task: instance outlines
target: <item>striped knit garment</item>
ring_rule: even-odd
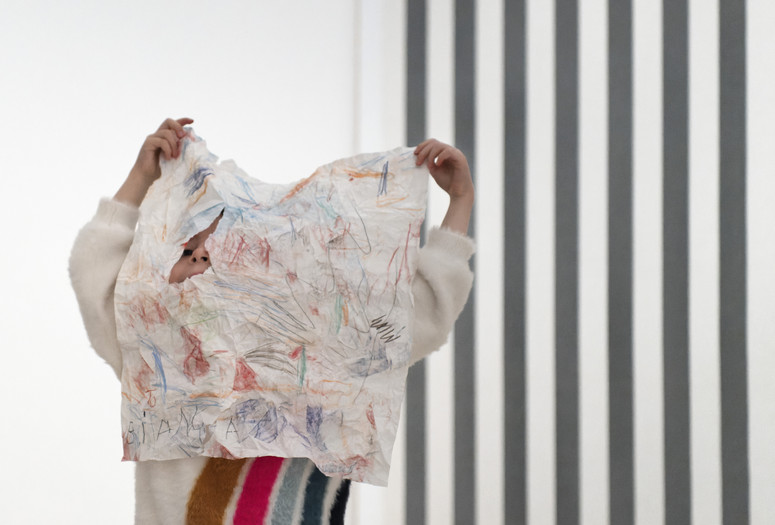
[[[218,458],[209,458],[189,496],[186,520],[187,525],[257,524],[276,525],[314,525],[323,524],[340,525],[344,523],[345,506],[349,495],[350,481],[326,476],[317,469],[312,461],[302,458],[259,457],[233,460]]]

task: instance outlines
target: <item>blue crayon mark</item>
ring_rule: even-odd
[[[388,161],[386,161],[383,166],[382,175],[380,179],[378,191],[378,196],[387,194],[387,185],[388,165]]]
[[[256,428],[255,437],[264,442],[271,442],[275,440],[279,434],[279,430],[277,410],[274,406],[270,406],[270,407],[262,418],[257,423]]]
[[[162,394],[162,402],[166,405],[166,395],[167,387],[166,378],[161,360],[160,350],[151,342],[143,339],[139,342],[147,348],[152,351],[154,360],[156,367],[157,376],[161,379]]]
[[[392,367],[392,361],[387,355],[384,345],[380,343],[377,348],[377,351],[369,356],[360,358],[349,364],[348,371],[354,376],[364,378],[387,371]]]
[[[356,167],[359,169],[361,169],[365,167],[371,166],[378,163],[379,162],[383,159],[387,157],[387,155],[377,155],[379,156],[371,157],[367,158],[367,159]]]
[[[313,407],[308,405],[306,413],[307,430],[307,434],[313,444],[317,446],[320,450],[325,451],[327,450],[322,438],[320,435],[320,428],[322,424],[323,413],[321,405]]]
[[[255,412],[259,407],[259,401],[255,399],[251,399],[237,405],[236,414],[240,419],[245,420]]]
[[[199,167],[185,179],[184,183],[188,190],[188,195],[189,197],[195,194],[202,186],[207,176],[214,174],[208,167]]]
[[[251,189],[246,180],[241,177],[236,177],[237,180],[250,201],[246,199],[239,197],[241,200],[249,202],[254,205],[257,204],[254,196]]]

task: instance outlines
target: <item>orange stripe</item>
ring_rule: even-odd
[[[188,500],[186,521],[186,525],[222,525],[225,511],[238,480],[240,472],[247,460],[245,458],[233,460],[218,458],[209,458],[200,474]]]

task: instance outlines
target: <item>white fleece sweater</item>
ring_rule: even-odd
[[[117,276],[131,244],[139,214],[138,209],[110,199],[102,199],[94,218],[82,228],[75,241],[70,258],[70,275],[90,342],[94,349],[113,369],[120,379],[122,362],[116,331],[114,308],[114,290]],[[415,303],[413,335],[412,364],[440,347],[446,340],[455,320],[465,304],[472,285],[473,275],[467,263],[474,251],[473,241],[467,237],[445,229],[432,229],[419,254],[417,268],[412,287]],[[138,462],[136,469],[136,523],[185,524],[187,508],[191,507],[190,494],[208,460],[204,457],[176,460]],[[237,485],[233,499],[238,497],[242,487]],[[231,523],[228,515],[224,515],[222,523]]]

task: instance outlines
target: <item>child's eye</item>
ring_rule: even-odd
[[[184,250],[182,254],[183,257],[192,255],[193,251],[190,249],[184,249]]]

